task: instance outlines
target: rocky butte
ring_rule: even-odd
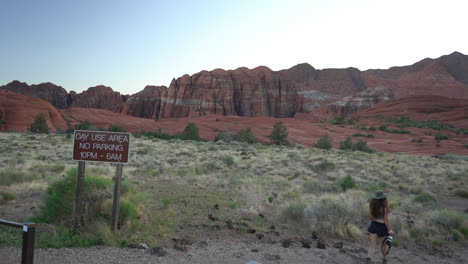
[[[14,81],[0,88],[43,99],[60,109],[75,107],[102,109],[133,116],[153,119],[191,117],[210,115],[257,117],[305,117],[315,120],[321,120],[333,117],[347,117],[383,101],[423,95],[440,96],[450,98],[468,98],[468,56],[457,52],[434,59],[424,59],[412,65],[381,70],[371,70],[361,71],[355,68],[318,70],[306,63],[299,64],[287,70],[275,71],[263,66],[252,69],[240,68],[233,70],[215,69],[173,79],[169,87],[161,86],[146,86],[144,90],[133,95],[122,95],[103,85],[92,87],[82,93],[66,92],[64,88],[48,83],[33,85]]]

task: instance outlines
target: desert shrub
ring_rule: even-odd
[[[452,237],[454,241],[458,241],[462,238],[462,234],[457,230],[453,230],[452,233]]]
[[[5,170],[0,172],[0,186],[9,186],[15,183],[19,183],[31,181],[37,178],[37,175],[36,175],[32,173],[22,171],[14,169],[7,169]]]
[[[356,133],[351,136],[356,137],[363,137],[371,138],[375,137],[371,134]]]
[[[115,132],[127,132],[122,126],[116,125],[110,125],[108,129],[108,131]]]
[[[373,150],[367,146],[367,141],[359,141],[352,145],[352,150],[365,152],[369,153],[373,153],[375,151]]]
[[[317,142],[316,141],[315,147],[322,149],[331,149],[332,147],[332,141],[331,137],[327,134],[323,134]]]
[[[166,133],[162,132],[161,128],[159,128],[158,131],[154,132],[147,132],[143,133],[144,136],[148,138],[156,138],[165,140],[169,140],[174,138],[175,137],[171,135]]]
[[[437,133],[435,136],[435,140],[442,141],[440,140],[445,140],[449,139],[448,135],[441,133]]]
[[[343,150],[352,150],[353,146],[352,140],[351,137],[347,137],[345,140],[340,142],[340,149]]]
[[[283,208],[282,212],[282,216],[287,219],[295,221],[299,221],[303,220],[305,213],[305,211],[304,211],[306,207],[304,203],[300,202],[290,202],[287,206]]]
[[[414,138],[410,141],[416,143],[423,143],[423,139],[419,138],[418,139]]]
[[[468,190],[464,189],[456,189],[454,192],[454,194],[460,197],[467,198],[468,198]]]
[[[57,174],[62,172],[65,170],[65,166],[61,164],[49,165],[45,165],[37,164],[28,169],[32,173],[30,174],[34,174],[42,176],[43,178],[49,175],[50,174]]]
[[[215,137],[214,141],[216,142],[221,140],[225,142],[231,142],[233,140],[233,136],[230,131],[231,130],[225,130],[227,131],[222,131]]]
[[[326,161],[328,160],[324,160],[314,166],[314,168],[320,171],[330,171],[334,169],[335,169],[336,165],[332,162]]]
[[[417,227],[414,227],[410,229],[410,234],[412,238],[417,239],[421,239],[423,237],[424,233],[424,232],[421,228]]]
[[[345,119],[342,117],[336,117],[338,118],[331,119],[329,122],[330,124],[335,125],[343,125],[347,123]]]
[[[36,219],[37,222],[41,222],[59,224],[69,224],[73,215],[74,202],[76,193],[76,179],[77,169],[71,169],[63,179],[54,182],[47,188],[47,195],[43,206],[41,206],[41,214]],[[111,184],[111,180],[93,176],[86,175],[83,197],[83,203],[88,210],[86,217],[90,220],[95,217],[96,217],[99,212],[101,205],[100,203],[106,198],[111,196],[110,188]]]
[[[3,118],[3,112],[0,112],[0,125],[6,124],[5,123],[5,122]]]
[[[45,134],[49,133],[50,128],[48,127],[46,117],[44,113],[41,113],[37,115],[34,121],[31,125],[30,127],[30,131],[34,133],[45,133]]]
[[[459,160],[463,160],[468,161],[468,156],[462,155],[458,155],[451,153],[447,153],[446,155],[440,156],[436,156],[439,158],[445,160],[452,161]]]
[[[458,213],[452,210],[444,209],[445,210],[440,210],[428,211],[425,217],[427,222],[430,227],[434,227],[439,229],[443,232],[441,233],[450,232],[461,227],[463,222],[462,216]]]
[[[97,127],[93,126],[90,122],[86,121],[84,122],[82,122],[74,127],[75,128],[69,131],[72,132],[75,130],[98,130]]]
[[[350,197],[333,196],[331,197],[324,197],[314,201],[306,208],[306,218],[310,224],[312,229],[318,232],[347,237],[354,234],[357,229],[356,224],[360,222],[362,217],[361,218],[360,206],[356,205],[365,201],[357,201]]]
[[[288,131],[286,127],[287,126],[284,126],[283,122],[279,121],[280,122],[275,123],[273,127],[271,135],[269,136],[271,144],[282,145],[287,145],[289,144],[288,139]]]
[[[0,191],[0,199],[1,197],[0,201],[8,201],[16,199],[16,195],[12,193],[5,191]]]
[[[192,123],[189,123],[185,128],[183,132],[180,136],[181,139],[186,140],[193,140],[198,141],[202,140],[199,135],[199,130],[196,124]]]
[[[345,193],[348,189],[354,188],[356,186],[356,182],[350,174],[348,174],[348,175],[339,179],[338,180],[337,182],[338,184]]]
[[[421,192],[413,197],[413,201],[420,203],[427,206],[428,205],[433,205],[436,203],[436,199],[431,195],[425,192]]]
[[[254,144],[259,142],[258,140],[253,133],[250,127],[246,129],[241,130],[235,135],[234,136],[234,140],[240,142],[244,142],[250,144]],[[286,131],[286,144],[287,142],[287,129]]]
[[[229,167],[232,167],[235,163],[234,158],[231,156],[225,155],[227,156],[224,156],[221,158],[224,163]]]

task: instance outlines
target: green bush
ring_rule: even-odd
[[[371,134],[356,133],[351,136],[356,137],[364,137],[369,138],[373,138],[375,137]]]
[[[283,122],[279,121],[274,124],[271,135],[269,136],[271,144],[282,145],[287,145],[289,144],[288,139],[288,131],[286,127],[284,126]]]
[[[411,237],[413,237],[415,239],[421,239],[423,237],[424,233],[424,232],[421,228],[415,227],[414,227],[410,229],[410,233]]]
[[[225,130],[227,131],[222,131],[215,137],[214,142],[220,141],[221,140],[225,142],[231,142],[233,140],[233,136],[230,131],[231,130]]]
[[[41,214],[34,220],[37,222],[42,222],[54,224],[63,224],[70,223],[73,215],[73,211],[76,192],[76,181],[77,169],[71,169],[63,179],[54,182],[48,187],[44,204],[41,208]],[[87,208],[86,218],[86,222],[89,222],[98,216],[101,210],[101,203],[106,199],[111,197],[111,192],[112,180],[90,175],[85,175],[85,180],[83,196],[82,200],[85,208]]]
[[[340,149],[343,150],[351,150],[353,149],[353,145],[351,137],[347,137],[345,140],[340,142]]]
[[[5,122],[3,118],[3,112],[0,112],[0,125],[6,124],[5,123]]]
[[[423,143],[423,139],[420,138],[416,139],[415,138],[411,140],[411,142],[418,143]]]
[[[448,135],[441,133],[437,133],[435,137],[435,140],[442,141],[440,140],[445,140],[449,139]]]
[[[48,134],[50,129],[47,124],[47,122],[46,115],[43,113],[41,113],[37,115],[34,121],[31,125],[30,127],[30,131],[34,133],[43,133]]]
[[[98,130],[98,128],[92,125],[90,122],[87,121],[83,122],[82,122],[74,127],[74,128],[69,131],[72,132],[75,130],[89,130],[93,131],[94,130]]]
[[[122,126],[116,125],[110,125],[108,129],[108,131],[115,132],[127,132]]]
[[[343,117],[339,117],[337,118],[331,119],[329,122],[330,124],[335,125],[343,125],[347,123],[345,119]]]
[[[331,149],[332,147],[332,141],[331,137],[327,134],[323,134],[317,142],[316,141],[315,147],[322,149]]]
[[[424,205],[433,205],[436,203],[436,199],[431,195],[425,192],[422,192],[414,196],[413,201],[420,203]]]
[[[322,171],[330,171],[336,168],[335,164],[332,162],[330,162],[326,160],[324,160],[322,161],[313,167],[316,169]]]
[[[2,200],[7,201],[14,200],[16,197],[17,196],[12,193],[4,191],[0,191],[0,199],[1,197],[0,201]]]
[[[156,132],[147,132],[143,133],[144,136],[148,138],[156,138],[165,140],[169,140],[175,138],[175,137],[169,134],[162,132],[161,128],[158,128],[160,129]]]
[[[224,156],[221,158],[222,160],[228,167],[232,167],[235,163],[234,158],[231,156],[226,156],[228,155]]]
[[[356,182],[350,174],[348,174],[348,175],[338,180],[338,184],[345,193],[348,189],[351,189],[355,187],[356,186]]]
[[[369,153],[373,153],[375,151],[373,150],[367,146],[367,141],[359,141],[354,144],[353,145],[352,150],[356,151],[360,151]]]
[[[191,140],[198,141],[202,140],[199,135],[199,130],[196,124],[192,123],[189,123],[185,128],[183,132],[180,136],[181,139],[186,140]]]
[[[254,144],[259,142],[258,140],[253,133],[250,127],[246,129],[241,130],[234,136],[234,140],[240,142],[244,142],[250,144]],[[287,142],[287,129],[286,131],[286,144]]]
[[[282,214],[284,218],[296,221],[300,221],[303,220],[305,213],[305,211],[304,211],[306,207],[304,203],[300,202],[291,202],[282,210]]]

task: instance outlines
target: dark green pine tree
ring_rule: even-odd
[[[37,115],[36,118],[30,127],[30,131],[34,133],[49,133],[49,129],[50,130],[47,124],[46,117],[44,113],[41,113]]]
[[[287,145],[289,144],[288,139],[288,131],[286,127],[284,126],[283,122],[279,121],[280,122],[275,123],[271,134],[269,137],[272,144],[281,145]]]

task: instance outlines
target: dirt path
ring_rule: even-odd
[[[319,264],[332,263],[365,263],[366,249],[355,245],[345,245],[342,249],[332,248],[322,249],[314,248],[308,249],[294,243],[290,248],[285,248],[278,244],[248,243],[242,243],[226,241],[209,241],[205,243],[199,243],[188,247],[188,252],[183,252],[172,249],[164,249],[168,254],[162,257],[151,254],[149,250],[124,248],[101,247],[83,248],[35,249],[35,264],[62,264],[81,263],[92,264],[123,263],[127,264],[158,263],[192,263],[196,264],[201,263],[251,264],[282,263],[315,263]],[[405,249],[397,248],[392,250],[388,263],[408,263],[417,264],[436,263],[440,264],[449,263],[464,263],[468,256],[468,251],[466,246],[441,252],[426,253],[413,249]],[[5,247],[0,247],[0,264],[9,264],[20,263],[21,252],[19,248]],[[373,263],[382,263],[380,255],[374,258]]]

